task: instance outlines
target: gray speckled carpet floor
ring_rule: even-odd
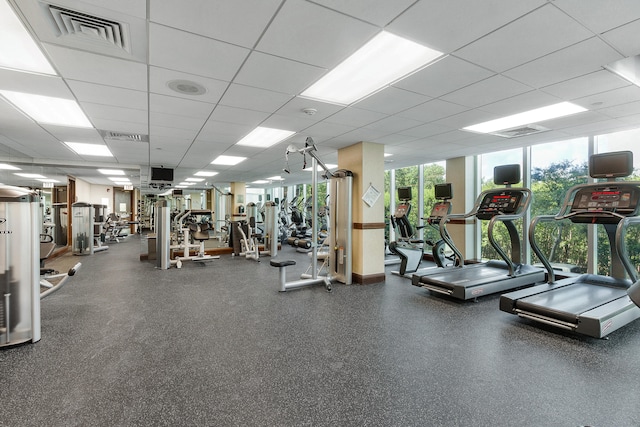
[[[485,297],[476,303],[449,300],[410,285],[410,280],[392,276],[388,266],[386,283],[364,286],[335,284],[330,294],[321,285],[279,294],[278,272],[265,257],[260,263],[228,255],[206,263],[185,262],[182,269],[157,270],[152,262],[139,262],[140,236],[131,236],[105,251],[81,258],[82,269],[65,287],[42,301],[42,341],[0,350],[0,426],[431,426],[640,426],[640,321],[612,333],[608,341],[583,337],[536,325],[498,310],[498,295]],[[308,257],[285,246],[278,257],[296,259],[299,263],[288,270],[292,281],[308,267]]]

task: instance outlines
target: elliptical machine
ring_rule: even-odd
[[[399,236],[397,240],[389,243],[389,250],[400,258],[401,262],[399,271],[394,273],[404,276],[405,274],[417,271],[422,260],[424,251],[424,240],[416,238],[415,232],[424,226],[420,226],[414,229],[408,219],[411,208],[410,200],[412,200],[411,187],[398,187],[397,192],[400,203],[396,208],[395,212],[391,217],[391,223]]]

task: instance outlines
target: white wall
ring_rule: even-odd
[[[80,179],[76,178],[76,191],[77,201],[93,204],[107,204],[106,214],[113,212],[113,186],[94,185]]]

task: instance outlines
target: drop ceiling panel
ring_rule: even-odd
[[[150,112],[150,122],[151,126],[155,126],[155,125],[167,127],[171,127],[196,131],[200,130],[206,121],[206,118],[189,117],[181,115],[169,114],[157,112]]]
[[[175,97],[188,99],[193,101],[206,102],[216,104],[230,83],[225,81],[198,76],[187,73],[151,66],[149,69],[149,87],[151,93],[165,95]],[[169,88],[168,83],[175,80],[181,80],[193,82],[202,86],[206,89],[206,93],[198,95],[188,94],[175,91]]]
[[[168,127],[157,125],[153,125],[150,130],[151,138],[151,142],[155,143],[156,139],[154,138],[157,136],[161,136],[165,138],[176,138],[180,140],[189,141],[193,140],[196,136],[199,130],[191,129],[185,129],[173,127]]]
[[[50,56],[55,66],[66,79],[90,82],[105,85],[143,91],[147,91],[147,68],[145,64],[71,49],[57,46],[44,44],[45,49]]]
[[[474,1],[456,0],[441,1],[437,0],[425,0],[418,2],[390,24],[387,29],[397,34],[404,36],[446,53],[452,52],[495,30],[504,25],[546,3],[544,0],[528,0],[515,2],[508,0],[493,0],[478,2]]]
[[[606,70],[602,70],[594,72],[559,83],[541,88],[542,91],[566,100],[570,100],[587,95],[591,95],[601,93],[631,85],[629,82]]]
[[[179,116],[183,116],[200,119],[206,119],[211,113],[215,105],[197,100],[154,94],[150,94],[149,97],[150,98],[151,112],[156,113],[161,113]]]
[[[67,80],[69,86],[75,95],[78,101],[121,107],[146,111],[148,108],[148,94],[144,91],[140,91],[120,88],[79,81]]]
[[[283,116],[289,116],[294,118],[301,117],[306,119],[310,119],[316,122],[323,120],[328,117],[345,108],[344,106],[335,105],[321,102],[300,97],[294,97],[289,102],[278,109],[277,114]],[[317,111],[312,114],[308,114],[303,111],[305,109],[314,109]]]
[[[394,84],[394,86],[400,88],[433,97],[438,97],[457,89],[485,79],[495,74],[490,71],[453,56],[449,55],[427,67]]]
[[[92,119],[92,122],[97,129],[117,132],[127,134],[135,134],[148,135],[149,133],[148,125],[145,123],[135,123],[118,121],[114,120],[104,119]]]
[[[554,84],[583,75],[601,70],[605,64],[624,58],[598,37],[594,37],[553,53],[508,71],[503,74],[516,80],[537,88]]]
[[[456,52],[457,56],[494,71],[501,72],[548,54],[591,37],[593,33],[589,31],[551,4],[548,4],[468,45]]]
[[[241,108],[248,108],[252,110],[270,113],[277,110],[291,99],[292,95],[267,90],[238,84],[231,84],[220,101],[220,104],[232,107]]]
[[[209,120],[232,123],[250,127],[255,127],[261,124],[269,115],[268,113],[246,109],[223,106],[219,105],[213,112]]]
[[[316,123],[313,119],[307,118],[309,116],[303,115],[298,117],[284,116],[277,114],[273,114],[268,118],[260,125],[273,128],[279,129],[283,129],[296,132],[300,132]]]
[[[230,81],[236,73],[238,69],[249,53],[248,49],[186,32],[151,23],[149,27],[149,57],[150,65],[159,67],[226,81]]]
[[[251,126],[225,122],[221,122],[210,120],[209,119],[204,126],[198,136],[198,140],[215,142],[219,144],[223,143],[229,146],[240,140],[243,136],[249,133],[254,128]]]
[[[637,35],[640,31],[640,13],[634,16],[635,21],[605,33],[602,36],[604,40],[611,44],[625,56],[632,56],[640,54],[640,47],[638,44],[636,39]]]
[[[598,110],[599,112],[608,116],[612,118],[621,118],[627,116],[635,115],[640,114],[640,101],[636,101],[609,107]]]
[[[400,134],[417,138],[424,138],[443,133],[447,132],[452,130],[452,128],[438,124],[434,123],[430,123],[411,128],[400,132]]]
[[[259,51],[319,67],[332,68],[354,52],[380,31],[377,27],[308,2],[298,1],[285,3],[257,45]]]
[[[388,87],[357,103],[358,108],[370,110],[388,114],[395,114],[428,101],[432,98],[418,93],[393,87]]]
[[[233,82],[272,91],[293,95],[297,95],[309,86],[321,76],[326,70],[321,68],[253,51]]]
[[[562,102],[563,100],[541,91],[534,90],[526,93],[509,98],[493,103],[482,106],[480,109],[497,115],[501,117],[518,113]]]
[[[469,109],[469,108],[461,105],[439,99],[435,99],[402,112],[397,115],[428,123],[442,118],[460,113]]]
[[[310,0],[316,3],[341,12],[361,20],[369,22],[377,26],[383,27],[390,23],[394,18],[400,14],[415,2],[415,0],[396,0],[392,1],[384,0],[372,0],[365,2],[348,1],[340,0]]]
[[[393,133],[400,132],[411,129],[420,125],[423,122],[399,116],[390,116],[383,119],[369,124],[363,127],[365,129],[376,130],[384,133],[385,136]]]
[[[18,92],[31,93],[60,98],[72,99],[73,95],[66,86],[64,81],[60,77],[34,74],[30,73],[26,73],[0,68],[0,89]]]
[[[602,1],[598,0],[554,0],[555,5],[596,33],[602,33],[627,23],[640,17],[640,2],[633,0]]]
[[[94,128],[75,128],[51,125],[42,125],[43,129],[44,129],[60,141],[73,142],[81,142],[88,143],[105,144],[99,133]]]
[[[479,107],[527,92],[532,91],[531,87],[499,74],[489,78],[465,87],[457,91],[448,94],[441,97],[441,99],[453,103],[470,107]]]
[[[150,21],[194,33],[198,33],[208,37],[249,48],[253,47],[281,3],[281,0],[251,0],[224,2],[213,2],[209,0],[191,0],[187,2],[173,2],[163,1],[150,3]]]
[[[96,119],[108,119],[118,121],[134,123],[146,125],[148,121],[148,112],[144,110],[128,108],[102,104],[96,104],[88,102],[81,102],[80,105],[91,120]],[[108,129],[111,130],[118,130],[116,129]]]
[[[351,126],[357,128],[382,119],[387,116],[385,114],[353,107],[347,107],[326,119],[327,122]]]
[[[574,100],[576,104],[584,107],[584,108],[597,110],[607,108],[640,100],[640,87],[634,85],[631,85],[605,92],[592,95]]]

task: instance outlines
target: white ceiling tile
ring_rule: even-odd
[[[631,102],[610,107],[600,109],[597,111],[612,118],[621,118],[627,116],[635,115],[640,114],[640,100]]]
[[[287,102],[292,99],[293,95],[288,95],[283,93],[237,84],[231,84],[220,101],[220,104],[232,107],[249,109],[256,111],[261,111],[270,113],[277,110]]]
[[[323,68],[333,68],[381,30],[374,26],[308,2],[296,1],[294,2],[285,2],[282,8],[258,43],[257,50],[267,53]]]
[[[400,116],[422,121],[428,123],[442,118],[460,113],[469,109],[469,107],[467,107],[438,99],[437,98],[397,114]]]
[[[451,55],[448,55],[442,59],[394,84],[394,86],[400,88],[433,97],[438,97],[457,89],[487,78],[495,74],[494,73]]]
[[[544,87],[540,90],[566,100],[571,100],[580,97],[605,92],[611,90],[629,86],[631,83],[612,73],[606,70],[602,70],[591,73],[549,86]]]
[[[212,104],[195,100],[163,95],[153,94],[152,92],[149,96],[151,107],[151,112],[156,112],[181,116],[186,116],[191,118],[206,119],[211,113],[213,111],[214,105]]]
[[[399,132],[399,134],[404,135],[410,136],[416,138],[424,138],[439,134],[448,132],[454,129],[449,127],[434,123],[429,123]]]
[[[88,143],[105,144],[99,133],[94,129],[65,127],[61,126],[47,125],[41,125],[44,129],[60,141],[71,142],[79,142]]]
[[[185,129],[197,130],[201,129],[207,118],[197,118],[180,115],[169,114],[157,112],[150,112],[150,125],[157,125]]]
[[[495,115],[477,109],[475,110],[468,110],[461,113],[449,116],[438,120],[433,123],[435,124],[456,129],[461,129],[468,126],[492,119],[496,118]]]
[[[634,56],[640,54],[640,46],[637,42],[637,34],[640,33],[640,19],[635,20],[635,21],[607,32],[602,35],[603,39],[609,43],[610,43],[625,56]]]
[[[154,143],[156,142],[156,138],[160,136],[164,138],[174,138],[186,141],[191,141],[196,137],[198,133],[198,129],[186,129],[182,128],[172,127],[157,125],[152,125],[149,132],[150,134],[150,141]]]
[[[357,107],[360,108],[379,112],[387,114],[394,114],[423,103],[430,100],[431,98],[421,94],[406,90],[393,87],[388,87],[357,103]]]
[[[231,80],[249,53],[248,49],[186,32],[151,23],[149,27],[149,59],[150,65],[159,67],[226,81]]]
[[[634,85],[631,85],[616,89],[605,92],[599,93],[585,97],[576,99],[573,102],[585,108],[592,110],[596,110],[613,107],[622,104],[633,102],[640,100],[640,87]]]
[[[507,77],[500,75],[497,75],[465,87],[457,91],[448,94],[441,97],[440,99],[469,107],[478,107],[527,92],[531,91],[531,87],[525,85]]]
[[[221,143],[225,143],[229,145],[234,144],[253,129],[252,126],[236,124],[227,122],[220,122],[212,120],[208,120],[203,127],[198,137],[198,140]]]
[[[108,119],[112,120],[142,124],[148,124],[148,113],[147,111],[102,104],[97,104],[86,102],[81,102],[80,105],[91,120],[96,119]]]
[[[90,82],[104,85],[143,91],[147,91],[147,68],[146,64],[80,51],[57,46],[44,44],[45,48],[50,56],[56,69],[67,79]]]
[[[541,91],[534,90],[526,93],[509,98],[493,103],[482,106],[480,109],[500,116],[505,116],[514,114],[558,103],[562,101],[561,99]]]
[[[606,64],[624,58],[598,37],[594,37],[581,42],[505,72],[503,74],[528,85],[539,88],[600,70]]]
[[[384,119],[368,124],[363,128],[379,131],[387,135],[398,132],[402,132],[407,130],[419,126],[423,122],[399,116],[390,116]]]
[[[355,129],[354,127],[346,125],[334,123],[330,123],[326,121],[322,121],[309,127],[305,131],[308,135],[315,139],[322,139],[327,137],[331,137],[349,132]]]
[[[378,26],[383,27],[390,23],[393,19],[409,7],[416,0],[396,0],[392,1],[384,0],[371,0],[363,2],[338,0],[310,0],[313,2],[341,12],[361,20],[369,22]]]
[[[491,32],[517,18],[544,4],[546,0],[522,0],[518,1],[504,0],[485,0],[481,2],[461,0],[424,0],[418,2],[395,20],[387,27],[390,31],[446,53],[450,53],[467,44]]]
[[[123,133],[147,135],[149,133],[148,124],[146,123],[137,123],[127,122],[109,119],[92,118],[92,122],[97,129],[105,130]]]
[[[150,66],[149,69],[149,91],[152,93],[188,99],[202,102],[217,103],[229,85],[229,83],[225,81],[198,76],[173,70]],[[168,84],[175,80],[182,80],[199,84],[206,89],[206,93],[197,95],[183,93],[175,91],[169,88]]]
[[[251,0],[235,1],[184,0],[180,1],[168,1],[150,2],[150,21],[194,33],[198,33],[208,37],[249,48],[252,48],[273,16],[280,4],[281,0]]]
[[[257,111],[231,107],[218,105],[216,108],[210,118],[210,120],[222,122],[234,123],[254,128],[259,125],[270,115],[268,113]]]
[[[234,80],[237,83],[260,88],[272,91],[295,95],[300,93],[327,71],[325,69],[312,66],[278,57],[257,52],[253,52],[249,57]]]
[[[327,122],[341,124],[356,127],[360,127],[384,118],[386,115],[377,112],[351,107],[347,107],[326,119]]]
[[[596,33],[601,33],[638,19],[640,19],[640,3],[636,0],[620,0],[612,1],[590,0],[554,0],[553,4],[567,13]]]
[[[302,117],[306,119],[311,119],[316,122],[326,118],[345,108],[344,106],[325,103],[301,97],[293,98],[287,103],[277,110],[276,114],[284,116],[296,117]],[[312,114],[308,114],[303,111],[305,109],[314,109],[317,111]]]
[[[69,89],[62,78],[55,76],[40,75],[31,73],[27,73],[1,68],[0,69],[0,89],[9,90],[17,92],[31,93],[54,97],[69,99],[73,99],[73,94]]]
[[[529,14],[464,47],[456,52],[457,56],[499,73],[591,37],[594,34],[551,5],[549,4]]]
[[[92,83],[70,80],[66,80],[78,101],[96,104],[101,104],[139,110],[147,110],[148,106],[148,96],[147,92],[101,85]]]

